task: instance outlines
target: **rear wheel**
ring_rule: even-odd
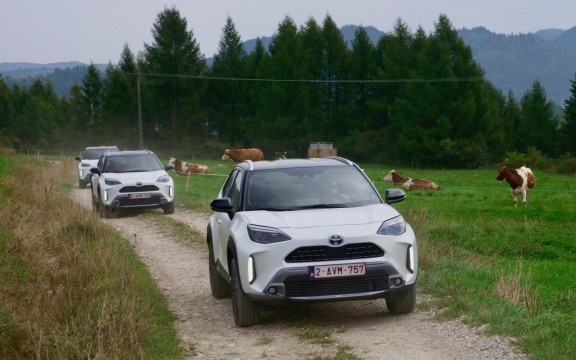
[[[386,300],[386,304],[388,309],[390,313],[395,314],[405,314],[413,312],[415,308],[416,302],[416,285],[414,284],[411,288],[407,290],[402,294],[392,300]]]
[[[214,258],[213,246],[211,239],[209,234],[208,236],[209,256],[209,272],[211,292],[214,297],[218,299],[224,298],[230,296],[231,292],[231,288],[230,286],[217,270],[216,265]]]
[[[254,325],[258,323],[260,319],[260,315],[255,303],[251,301],[247,295],[243,291],[237,264],[236,259],[233,259],[230,265],[230,270],[232,290],[232,301],[233,313],[236,326],[243,327]]]

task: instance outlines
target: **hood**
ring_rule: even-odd
[[[359,225],[372,223],[376,222],[381,223],[386,220],[395,217],[399,215],[398,211],[389,205],[385,204],[376,204],[361,207],[328,209],[313,209],[293,211],[249,211],[242,213],[251,224],[264,225],[273,224],[277,228],[306,228],[345,225]]]

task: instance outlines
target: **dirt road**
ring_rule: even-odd
[[[523,355],[517,353],[508,340],[493,336],[489,337],[480,334],[482,329],[472,329],[456,321],[438,323],[429,319],[434,313],[417,310],[413,314],[398,316],[390,316],[383,300],[319,304],[284,308],[263,314],[262,324],[247,328],[236,328],[233,321],[230,299],[216,300],[210,294],[206,248],[180,243],[162,226],[136,215],[127,215],[119,218],[102,219],[130,241],[167,298],[170,309],[177,317],[176,329],[184,346],[194,347],[197,354],[189,359],[232,360],[263,359],[297,360],[336,354],[339,345],[349,345],[355,355],[365,360],[396,359],[428,360],[525,359]],[[328,324],[336,343],[326,346],[299,339],[294,333],[302,329],[294,323],[307,323],[311,319],[320,319],[323,324]],[[204,215],[177,208],[175,214],[167,215],[205,235],[208,218]],[[73,199],[87,208],[91,209],[90,190],[74,188],[71,193]]]

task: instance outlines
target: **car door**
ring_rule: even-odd
[[[218,240],[214,243],[214,252],[218,254],[217,258],[221,260],[222,266],[227,267],[226,251],[228,240],[231,235],[231,228],[234,217],[227,213],[221,212],[214,213],[215,219],[217,236]],[[241,208],[242,198],[243,196],[244,172],[239,170],[234,170],[225,184],[221,192],[221,197],[227,197],[231,199],[234,213]]]
[[[99,160],[96,166],[100,173],[93,173],[91,180],[92,195],[94,199],[98,200],[98,191],[99,187],[98,184],[100,180],[100,175],[103,171],[104,167],[104,163],[105,155],[102,155]]]

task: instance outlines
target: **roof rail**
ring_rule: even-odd
[[[344,163],[348,165],[353,165],[355,164],[351,161],[345,158],[337,156],[329,155],[322,157],[326,159],[331,159],[339,161]]]
[[[252,160],[248,159],[243,161],[247,162],[249,165],[249,171],[255,170],[254,169],[254,164]]]

